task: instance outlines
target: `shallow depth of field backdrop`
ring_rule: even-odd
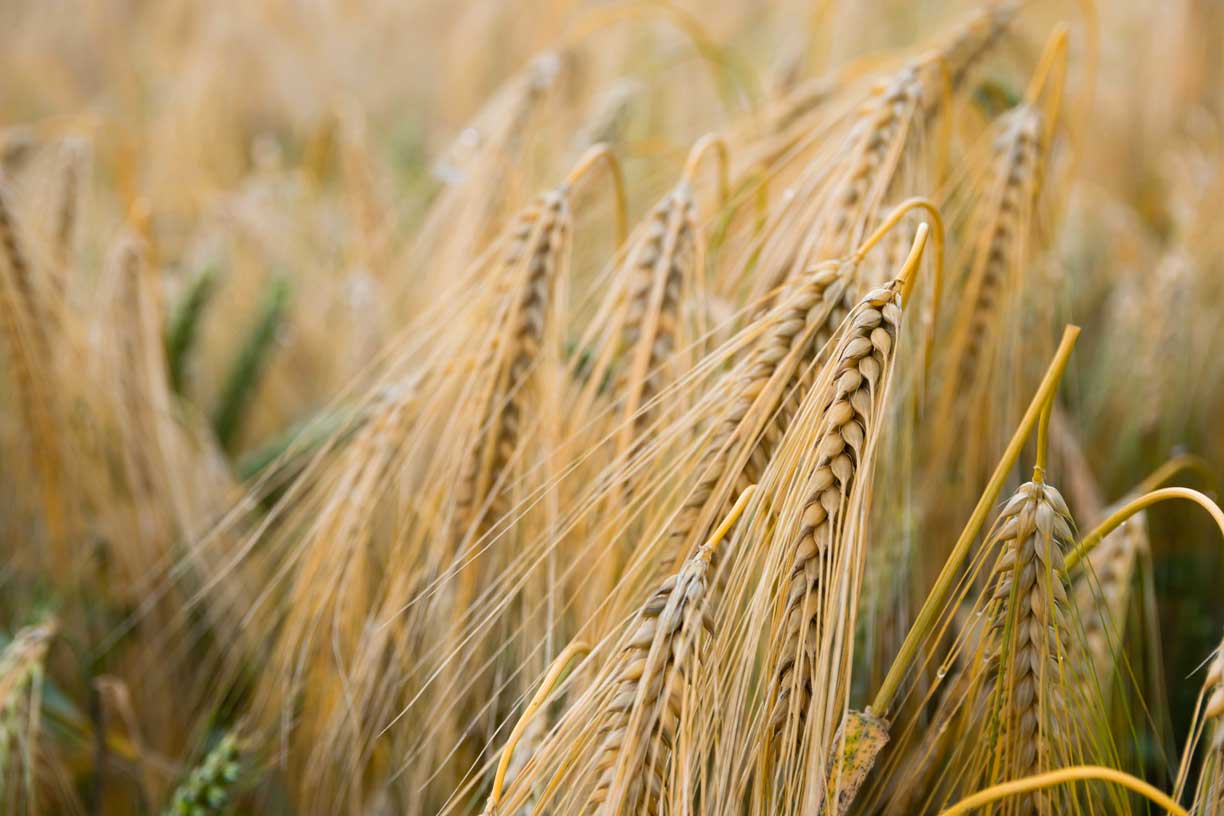
[[[1213,0],[918,0],[623,0],[247,0],[0,0],[0,812],[7,814],[665,814],[1224,813],[1224,515],[1215,504],[1224,459],[1224,6]]]

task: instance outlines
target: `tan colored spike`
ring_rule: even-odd
[[[676,574],[668,578],[640,609],[626,645],[607,670],[613,679],[612,691],[599,728],[602,737],[595,766],[600,776],[587,802],[587,812],[606,814],[658,814],[664,793],[670,758],[683,709],[685,687],[695,669],[697,640],[713,627],[710,612],[721,543],[745,509],[756,488],[749,486],[709,540],[701,546]]]
[[[847,318],[848,329],[838,342],[834,375],[822,409],[816,469],[808,481],[800,526],[793,543],[785,607],[784,637],[776,659],[771,727],[776,741],[789,721],[800,735],[811,697],[812,647],[821,606],[822,586],[827,559],[843,520],[842,515],[867,451],[867,441],[879,430],[879,400],[896,343],[902,314],[900,286],[896,283],[870,292]]]
[[[509,292],[495,321],[504,328],[481,371],[487,380],[479,399],[482,405],[478,434],[468,455],[459,481],[455,520],[456,536],[481,535],[500,514],[504,503],[495,498],[487,512],[477,514],[499,482],[519,440],[527,396],[523,388],[540,352],[557,268],[569,237],[569,213],[565,195],[558,190],[544,194],[518,216],[503,257],[504,272],[499,284]]]
[[[1071,672],[1071,661],[1065,659],[1071,646],[1069,588],[1064,569],[1064,556],[1075,544],[1071,515],[1059,491],[1041,480],[1024,483],[1003,507],[986,547],[1003,551],[995,567],[989,612],[993,645],[988,652],[984,690],[1000,702],[993,707],[1002,717],[1006,779],[1017,779],[1054,767],[1053,742],[1066,737],[1057,733],[1068,715],[1061,672]],[[1045,794],[1035,793],[1020,801],[1019,814],[1035,812]]]
[[[816,356],[824,349],[853,304],[848,303],[852,267],[836,264],[823,264],[788,285],[778,304],[757,320],[763,326],[760,337],[736,372],[729,404],[701,454],[698,479],[671,528],[662,564],[667,570],[675,569],[720,510],[710,504],[720,492],[720,485],[731,479],[727,503],[733,502],[745,484],[756,483],[790,423],[814,377]],[[738,460],[744,460],[737,472],[735,465]]]

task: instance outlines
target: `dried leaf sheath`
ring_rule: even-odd
[[[835,802],[834,808],[825,807],[823,812],[845,816],[875,763],[877,757],[889,740],[888,723],[867,711],[848,710],[836,737],[834,754],[839,758],[831,769],[826,802]]]

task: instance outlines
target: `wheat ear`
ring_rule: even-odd
[[[1208,739],[1194,801],[1194,815],[1199,816],[1221,816],[1224,812],[1224,643],[1222,643],[1210,665],[1204,685],[1205,702],[1202,711],[1203,724],[1208,731]]]
[[[1017,779],[1054,766],[1059,735],[1065,732],[1068,713],[1064,690],[1068,684],[1064,678],[1070,671],[1071,634],[1069,590],[1063,560],[1074,544],[1073,520],[1060,492],[1039,477],[1021,486],[1002,509],[986,547],[1003,551],[995,567],[995,578],[991,598],[991,636],[996,644],[987,658],[985,688],[995,697],[994,709],[1002,724],[1004,779]],[[1016,801],[1019,814],[1030,813],[1038,809],[1040,793]]]
[[[821,635],[823,586],[827,583],[831,552],[847,522],[844,514],[858,479],[870,478],[872,440],[880,431],[882,409],[902,317],[903,296],[911,282],[925,243],[925,224],[920,230],[900,276],[889,285],[869,292],[849,315],[833,356],[830,389],[823,397],[816,447],[816,469],[806,484],[799,529],[791,542],[782,638],[774,660],[773,695],[770,722],[776,752],[788,722],[791,727],[788,743],[802,735],[813,693],[815,649]]]
[[[709,593],[713,585],[722,538],[732,529],[755,490],[751,486],[745,489],[727,517],[706,543],[700,547],[675,575],[667,579],[639,610],[628,642],[607,671],[612,681],[612,692],[598,729],[602,735],[595,764],[599,777],[586,805],[587,811],[605,814],[659,813],[676,733],[684,708],[685,687],[695,669],[697,639],[709,631],[712,624]]]

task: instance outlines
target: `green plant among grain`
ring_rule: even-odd
[[[236,738],[231,734],[225,734],[209,752],[197,767],[193,768],[185,780],[175,789],[170,806],[164,812],[165,816],[207,816],[223,814],[230,810],[233,785],[238,783],[242,774],[241,758]]]
[[[254,399],[254,392],[259,383],[262,371],[274,347],[288,308],[290,295],[290,283],[288,277],[277,277],[271,281],[257,313],[256,320],[233,362],[225,381],[213,419],[214,430],[221,447],[231,452],[237,443],[245,415]],[[172,367],[170,371],[182,370]]]
[[[176,394],[183,395],[187,386],[189,359],[199,333],[200,322],[218,284],[219,273],[216,267],[208,266],[195,277],[174,313],[169,325],[166,338],[166,350],[171,388]]]

